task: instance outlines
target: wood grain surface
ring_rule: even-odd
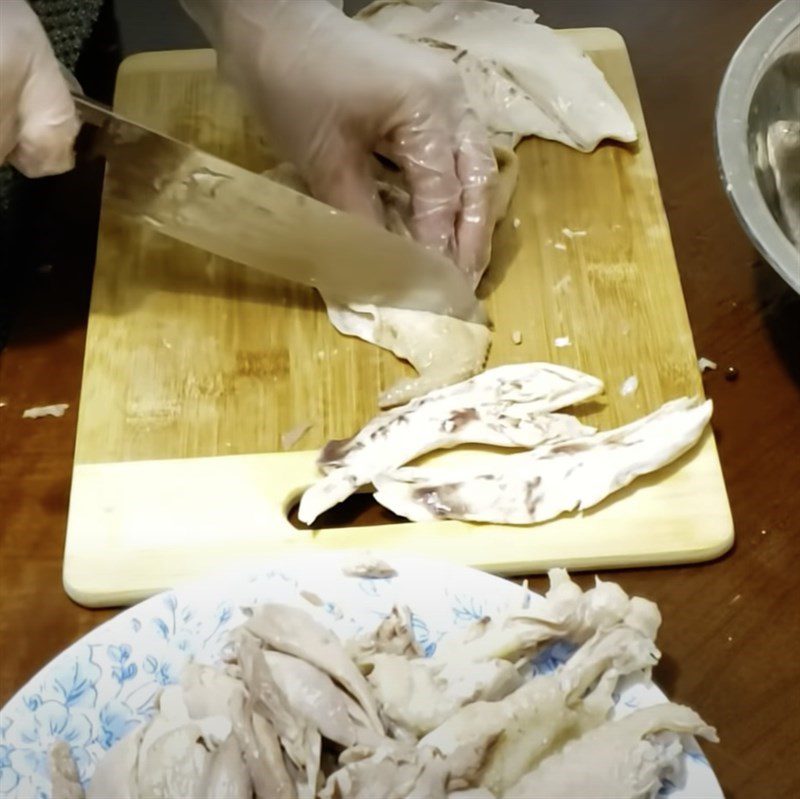
[[[623,33],[633,61],[670,224],[697,352],[718,361],[721,369],[704,376],[705,392],[716,402],[714,425],[737,530],[737,545],[725,558],[707,565],[602,573],[660,604],[664,619],[659,643],[664,655],[655,677],[672,698],[693,705],[718,728],[723,742],[707,749],[728,798],[738,799],[800,796],[800,766],[795,756],[800,740],[800,620],[795,599],[800,588],[800,300],[757,255],[736,222],[718,180],[712,140],[714,100],[726,63],[743,36],[772,3],[767,0],[648,0],[543,0],[534,4],[546,23],[559,27],[610,26]],[[35,210],[26,221],[26,261],[54,268],[26,274],[16,296],[16,323],[11,342],[0,359],[0,640],[7,642],[0,660],[0,702],[4,702],[37,670],[72,641],[110,616],[111,611],[88,611],[71,604],[61,587],[61,566],[97,217],[98,175],[83,171],[39,185]],[[72,404],[63,419],[22,420],[24,407],[63,401]],[[738,379],[728,383],[723,371],[736,366]]]

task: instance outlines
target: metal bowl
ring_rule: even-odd
[[[782,0],[759,21],[744,40],[732,58],[720,87],[715,120],[717,153],[722,179],[728,195],[746,233],[765,259],[800,294],[800,4],[795,0]]]

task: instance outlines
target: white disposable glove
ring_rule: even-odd
[[[452,256],[477,281],[488,259],[491,234],[490,207],[497,167],[484,129],[469,110],[461,77],[449,59],[350,19],[325,0],[181,0],[217,49],[220,71],[241,90],[263,122],[280,152],[298,167],[315,197],[332,205],[382,221],[382,210],[373,174],[377,152],[401,168],[412,202],[412,233],[421,243]]]
[[[65,172],[74,166],[73,142],[80,127],[67,84],[46,34],[34,12],[24,0],[0,0],[0,164],[8,161],[29,178]]]

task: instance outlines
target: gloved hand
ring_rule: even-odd
[[[484,129],[469,110],[461,78],[449,58],[372,29],[347,17],[324,0],[181,0],[217,49],[220,71],[244,93],[254,111],[259,115],[280,152],[298,167],[315,197],[329,204],[382,221],[382,210],[373,174],[376,152],[400,167],[412,200],[412,234],[422,243],[452,256],[476,281],[487,262],[492,231],[489,223],[491,195],[498,170]]]
[[[73,145],[79,126],[69,89],[46,34],[34,12],[24,0],[0,0],[0,164],[9,161],[29,178],[69,171],[74,165]]]

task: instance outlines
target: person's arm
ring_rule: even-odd
[[[9,162],[29,178],[65,172],[74,166],[74,141],[80,126],[68,86],[46,34],[34,12],[24,0],[0,0],[0,163]]]
[[[373,174],[375,152],[401,168],[413,203],[412,233],[424,244],[451,255],[467,272],[478,276],[488,258],[490,239],[489,207],[497,170],[486,132],[468,108],[461,77],[448,58],[351,20],[325,0],[180,0],[217,50],[220,72],[242,91],[282,154],[298,167],[315,196],[329,204],[382,221],[382,211]]]

